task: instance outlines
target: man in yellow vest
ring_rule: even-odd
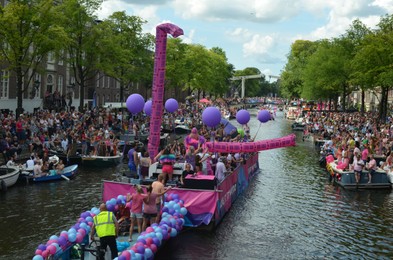
[[[91,229],[91,233],[90,235],[92,241],[94,238],[94,234],[97,233],[97,235],[100,239],[100,248],[106,250],[107,246],[109,246],[111,251],[111,255],[112,259],[118,257],[118,252],[116,243],[116,239],[118,235],[119,225],[116,218],[112,212],[108,211],[105,203],[100,204],[100,213],[94,217],[93,225]],[[102,255],[100,259],[104,259]]]

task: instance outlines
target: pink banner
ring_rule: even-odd
[[[216,208],[216,204],[218,197],[218,193],[214,191],[200,191],[186,190],[178,188],[173,188],[166,194],[178,194],[180,199],[184,200],[184,205],[191,214],[201,214],[210,213],[214,214]],[[125,195],[130,192],[131,194],[135,192],[133,185],[128,183],[120,183],[116,182],[104,181],[103,186],[103,194],[102,194],[104,202],[113,198],[117,198],[118,195]]]
[[[127,183],[120,183],[116,182],[104,181],[103,184],[103,192],[102,196],[103,202],[104,202],[111,199],[112,198],[117,198],[118,195],[127,195],[127,193],[133,194],[135,191],[133,184]]]
[[[233,172],[233,173],[225,178],[224,181],[219,184],[218,189],[223,191],[219,195],[219,201],[218,199],[215,215],[216,224],[220,222],[220,221],[229,210],[235,200],[245,189],[248,185],[250,179],[259,167],[258,162],[258,154],[256,153],[246,160],[246,164],[239,165]]]
[[[184,205],[191,214],[201,214],[210,213],[214,214],[216,208],[216,204],[218,197],[218,193],[214,191],[200,191],[186,190],[174,188],[167,193],[171,194],[175,193],[179,195],[179,198],[184,201]]]
[[[291,146],[296,146],[296,138],[295,134],[291,134],[284,137],[272,139],[253,142],[236,143],[232,142],[207,142],[206,144],[210,152],[228,152],[232,153],[241,152],[256,152],[264,150],[274,149],[279,148]]]

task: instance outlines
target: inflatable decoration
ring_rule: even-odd
[[[264,140],[253,142],[243,142],[238,143],[232,142],[207,142],[206,145],[210,152],[236,153],[239,152],[256,152],[264,150],[274,149],[279,148],[291,146],[295,146],[295,142],[296,136],[293,134],[287,136],[279,138]]]
[[[197,129],[195,128],[193,128],[190,134],[186,136],[185,140],[184,138],[184,143],[187,150],[188,150],[189,147],[192,146],[196,149],[197,149],[199,145],[203,145],[204,144],[206,140],[205,139],[202,135],[199,135]]]
[[[221,119],[221,114],[220,110],[216,107],[208,107],[203,111],[202,116],[202,120],[204,124],[210,127],[215,127],[220,123]]]
[[[126,106],[130,113],[135,114],[136,114],[142,111],[144,107],[145,102],[143,97],[139,94],[132,94],[127,98],[126,102]]]
[[[152,108],[152,102],[153,101],[149,100],[145,103],[144,108],[144,110],[143,108],[145,114],[148,116],[151,116]]]
[[[187,209],[183,206],[183,202],[177,194],[166,195],[164,206],[162,210],[161,220],[159,224],[155,223],[148,227],[147,227],[145,231],[141,233],[137,239],[135,244],[131,246],[131,248],[120,250],[121,254],[115,259],[119,260],[126,259],[153,259],[155,254],[160,246],[167,240],[178,235],[183,228],[185,221],[184,216],[188,213]],[[118,248],[121,243],[117,242]]]
[[[271,121],[271,116],[269,111],[265,110],[260,110],[258,113],[257,117],[258,119],[261,123],[265,123],[269,121],[270,119]]]
[[[173,112],[177,111],[178,107],[178,103],[175,99],[172,98],[168,99],[165,103],[165,108],[169,113],[173,113]]]
[[[160,135],[162,120],[163,110],[164,88],[165,74],[166,56],[167,38],[167,34],[171,35],[175,38],[183,34],[183,30],[177,26],[173,24],[167,23],[156,26],[156,46],[155,51],[154,72],[153,76],[152,99],[153,100],[150,121],[150,132],[149,136],[148,149],[150,157],[153,158],[158,152],[159,145],[160,141]]]
[[[248,111],[243,109],[241,110],[239,110],[236,115],[236,119],[238,123],[243,125],[248,123],[250,119],[250,115]]]

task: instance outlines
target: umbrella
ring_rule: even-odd
[[[211,101],[205,98],[202,99],[198,101],[201,103],[209,103],[210,105]]]

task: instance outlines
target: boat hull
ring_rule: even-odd
[[[177,125],[179,126],[176,126],[174,131],[175,131],[176,134],[189,134],[191,132],[191,128],[190,130],[187,126],[181,125]]]
[[[83,166],[92,167],[110,167],[115,166],[121,163],[122,161],[123,156],[122,155],[118,155],[116,156],[92,156],[84,157],[82,158],[82,162]]]
[[[346,189],[350,189],[354,190],[359,189],[391,189],[392,185],[386,172],[382,170],[377,170],[372,176],[371,181],[369,184],[368,176],[368,172],[364,170],[361,174],[359,183],[356,183],[355,174],[353,171],[343,171],[336,168],[336,164],[334,162],[326,165],[328,171],[334,183]]]
[[[0,168],[0,182],[3,183],[4,181],[4,184],[0,185],[0,188],[2,191],[3,187],[1,186],[5,185],[5,188],[7,188],[14,185],[17,181],[19,177],[20,173],[20,169],[17,167],[11,167],[3,166],[1,167]]]
[[[176,193],[183,200],[188,212],[185,218],[185,226],[196,228],[214,227],[218,225],[224,217],[238,197],[246,190],[255,175],[259,172],[258,157],[258,153],[254,153],[247,159],[245,163],[238,166],[234,171],[227,175],[223,181],[217,184],[215,179],[210,181],[215,182],[215,189],[204,189],[206,181],[200,186],[181,188],[174,188],[167,192],[169,194]],[[133,184],[108,181],[104,181],[103,188],[103,201],[122,195],[126,194],[133,190]]]
[[[62,173],[63,174],[60,174],[45,176],[34,178],[33,177],[33,182],[46,182],[53,181],[66,180],[73,177],[77,174],[78,166],[76,163],[75,165],[73,165],[65,167]],[[67,178],[64,178],[65,177]]]

